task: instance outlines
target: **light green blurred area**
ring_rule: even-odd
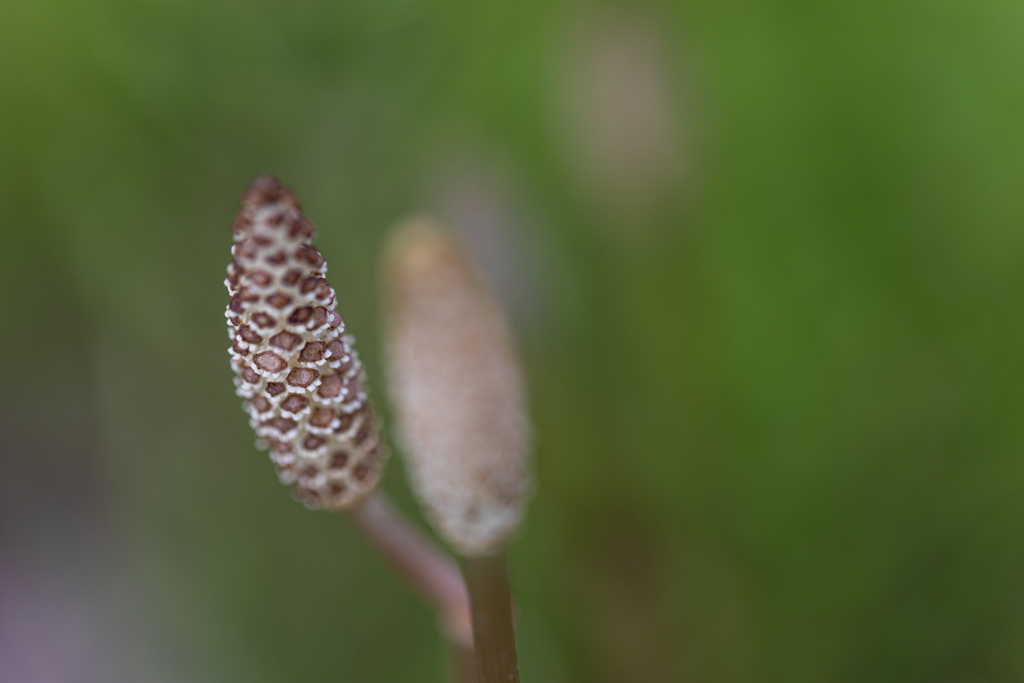
[[[136,660],[117,681],[446,681],[444,643],[429,611],[337,516],[307,511],[288,497],[254,440],[230,383],[222,281],[237,197],[253,175],[271,171],[296,190],[314,224],[347,327],[357,335],[377,405],[388,414],[380,363],[378,253],[389,227],[411,211],[434,211],[461,226],[511,304],[527,363],[535,425],[536,492],[524,532],[511,550],[524,683],[831,681],[1010,682],[1024,679],[1024,6],[1011,0],[810,2],[737,0],[607,5],[561,2],[472,3],[8,0],[0,24],[0,515],[0,558],[14,566],[26,555],[74,585],[81,566],[117,569],[100,603],[124,603],[115,620],[146,645],[131,644],[79,612],[94,657]],[[417,515],[396,456],[383,486]],[[26,683],[86,679],[53,674]]]

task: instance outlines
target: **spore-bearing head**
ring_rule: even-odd
[[[303,214],[295,194],[271,176],[259,176],[241,196],[240,210],[233,223],[233,257],[224,282],[231,296],[226,312],[237,395],[242,397],[260,448],[268,449],[279,478],[307,507],[344,509],[354,506],[376,487],[387,457],[377,421],[364,389],[365,377],[354,344],[335,308],[335,292],[326,281],[327,262],[311,242],[316,230]]]

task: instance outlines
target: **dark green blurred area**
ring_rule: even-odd
[[[378,252],[390,226],[412,211],[433,211],[462,231],[509,302],[527,361],[536,427],[536,493],[524,532],[512,550],[524,682],[787,681],[1005,682],[1024,679],[1024,6],[1011,0],[810,2],[567,3],[258,2],[12,0],[0,20],[0,551],[0,679],[15,681],[444,681],[444,643],[429,611],[337,516],[307,512],[278,484],[232,392],[222,284],[237,196],[254,174],[272,171],[296,190],[314,223],[347,326],[357,335],[378,406],[387,414],[379,350]],[[384,485],[410,513],[416,511],[395,456]]]

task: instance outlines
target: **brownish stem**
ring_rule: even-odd
[[[367,538],[390,562],[395,568],[434,608],[438,614],[447,637],[458,652],[454,666],[463,683],[475,683],[472,667],[468,668],[463,664],[473,658],[473,632],[471,623],[469,598],[456,562],[405,519],[381,492],[373,494],[351,512],[350,517]]]
[[[463,567],[471,602],[473,629],[479,683],[519,683],[519,677],[511,598],[506,553],[502,550],[495,554],[464,558]]]
[[[477,670],[473,646],[465,647],[450,641],[449,654],[449,658],[452,676],[452,680],[462,683],[478,683]]]

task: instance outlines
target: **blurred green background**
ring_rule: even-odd
[[[15,683],[158,681],[446,681],[445,647],[430,613],[339,516],[308,512],[289,498],[254,441],[231,385],[222,282],[238,195],[254,174],[272,171],[296,190],[314,223],[347,326],[357,335],[377,404],[388,415],[380,364],[378,254],[390,226],[410,212],[433,212],[461,234],[511,310],[528,368],[536,435],[536,495],[512,555],[524,683],[882,681],[956,683],[1024,681],[1024,4],[1010,0],[746,0],[627,3],[545,2],[6,0],[0,29],[0,681]],[[394,457],[384,486],[411,514],[418,514]]]

